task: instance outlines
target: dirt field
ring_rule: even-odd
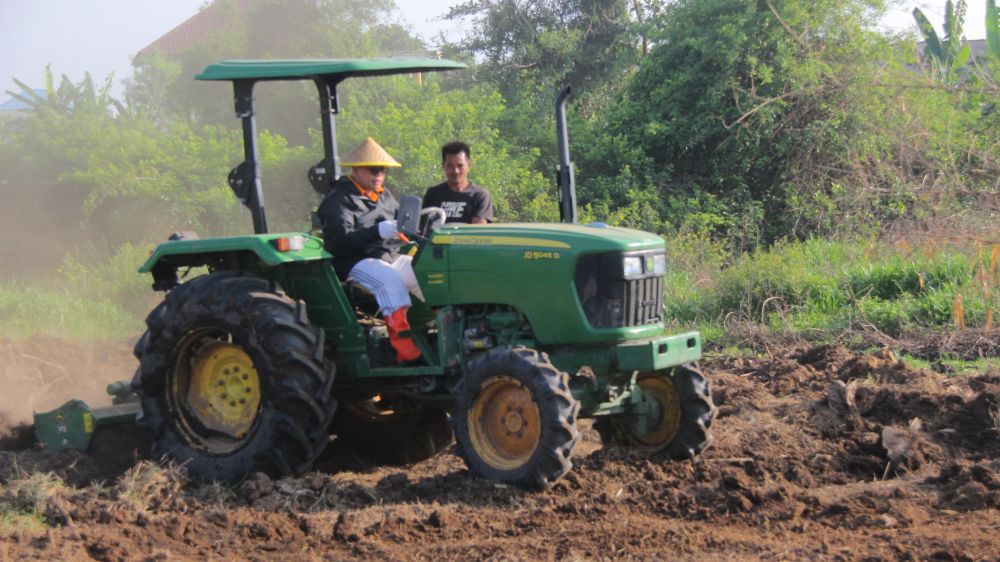
[[[0,422],[0,506],[31,505],[44,518],[46,529],[21,528],[0,514],[0,560],[315,560],[338,559],[665,559],[1000,560],[1000,371],[957,378],[911,368],[888,353],[857,355],[841,347],[786,348],[768,357],[749,359],[717,358],[704,361],[719,414],[713,427],[716,442],[695,462],[668,463],[602,447],[588,424],[571,473],[549,492],[530,493],[470,477],[459,460],[448,453],[407,469],[362,466],[350,451],[334,442],[322,462],[328,471],[276,482],[257,474],[235,489],[185,486],[182,471],[143,464],[101,485],[87,485],[94,476],[120,473],[130,465],[72,453],[53,454],[36,450],[10,415]],[[128,346],[105,350],[104,367],[128,368]],[[43,357],[55,363],[58,352]]]

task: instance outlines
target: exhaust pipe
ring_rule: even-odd
[[[570,160],[569,153],[568,135],[566,121],[565,105],[571,91],[570,86],[566,85],[560,90],[555,99],[556,121],[556,128],[559,156],[559,164],[557,168],[557,183],[559,198],[560,222],[572,224],[577,222],[577,213],[575,183],[573,165]]]

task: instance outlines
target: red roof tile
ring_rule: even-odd
[[[235,7],[235,14],[244,14],[249,12],[254,0],[230,0],[226,2],[215,0],[214,2],[155,41],[138,52],[134,58],[139,59],[158,53],[170,56],[177,55],[203,42],[214,31],[230,29],[235,26],[234,15],[232,11],[225,9],[229,5]]]

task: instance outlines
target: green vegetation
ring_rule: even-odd
[[[996,277],[998,251],[964,253],[952,246],[933,247],[922,253],[882,247],[877,240],[838,241],[811,239],[800,242],[782,242],[770,248],[738,256],[731,264],[718,260],[706,268],[703,260],[694,271],[682,265],[669,274],[666,304],[669,315],[678,322],[691,325],[720,324],[730,320],[762,324],[776,332],[811,338],[870,327],[894,338],[918,329],[954,330],[963,327],[984,327],[992,324],[990,310],[1000,310],[1000,279]],[[674,251],[690,252],[675,246]]]
[[[0,333],[14,337],[27,337],[39,333],[59,336],[80,340],[121,339],[135,335],[142,328],[141,319],[127,313],[111,300],[87,298],[86,291],[74,292],[57,288],[30,287],[15,281],[0,285]]]
[[[899,358],[906,363],[914,368],[923,369],[930,369],[953,374],[974,374],[979,373],[993,369],[1000,369],[1000,359],[996,358],[984,358],[973,361],[965,360],[957,358],[943,358],[934,362],[904,354]]]
[[[85,236],[47,279],[25,279],[10,271],[0,278],[0,333],[19,337],[41,332],[76,338],[115,338],[135,335],[154,295],[135,270],[151,244],[180,229],[211,236],[248,232],[250,220],[226,186],[226,174],[242,157],[229,86],[191,80],[207,63],[226,58],[354,57],[437,53],[471,64],[468,72],[347,81],[339,91],[342,109],[337,122],[341,149],[372,135],[405,166],[389,175],[390,188],[417,194],[441,178],[438,147],[451,139],[467,140],[473,147],[473,180],[492,189],[499,221],[552,221],[557,217],[551,168],[556,161],[552,98],[559,85],[571,84],[570,131],[583,220],[652,230],[668,238],[667,307],[674,322],[699,326],[711,340],[723,341],[727,323],[737,320],[809,337],[866,326],[894,336],[910,330],[992,326],[998,307],[996,255],[984,255],[998,240],[996,222],[1000,172],[1000,43],[995,0],[987,2],[987,53],[973,61],[958,39],[966,1],[948,2],[942,37],[921,13],[915,14],[921,35],[887,35],[876,27],[886,4],[881,0],[633,0],[476,0],[456,4],[447,17],[471,19],[470,32],[453,42],[426,43],[392,20],[393,1],[257,0],[248,14],[230,0],[215,0],[238,23],[179,55],[137,58],[123,100],[111,99],[110,80],[72,82],[49,73],[45,100],[17,90],[35,109],[26,117],[0,123],[0,194],[6,183],[85,186],[87,195],[76,216]],[[304,175],[321,154],[313,84],[260,85],[257,104],[268,218],[274,230],[305,230],[318,199]],[[920,232],[920,251],[885,244]],[[918,61],[918,38],[927,39],[926,65]]]
[[[93,248],[86,248],[75,254],[67,255],[57,272],[42,284],[16,280],[0,283],[0,334],[16,337],[25,337],[40,333],[60,336],[78,340],[105,339],[123,339],[132,337],[143,328],[142,320],[158,298],[149,289],[149,281],[136,273],[137,264],[141,264],[145,259],[152,244],[143,245],[126,243],[118,247],[114,254],[106,257]]]
[[[924,38],[925,45],[924,56],[932,65],[933,71],[939,74],[944,81],[953,81],[958,79],[958,71],[965,68],[971,56],[971,50],[968,44],[964,44],[961,38],[967,4],[965,0],[958,0],[957,4],[950,0],[946,0],[944,27],[946,35],[943,39],[939,38],[933,25],[919,8],[914,8],[913,15]]]

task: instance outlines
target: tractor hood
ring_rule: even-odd
[[[513,307],[528,318],[538,342],[542,344],[588,344],[654,337],[662,334],[662,275],[646,274],[644,265],[624,279],[624,260],[626,256],[648,258],[652,265],[655,256],[664,254],[665,241],[657,235],[635,230],[597,225],[586,226],[571,224],[447,225],[437,230],[414,264],[414,269],[427,303],[432,306],[492,303]],[[601,315],[605,309],[616,313],[614,320],[606,322]],[[612,295],[613,291],[628,292],[628,296]]]
[[[600,223],[590,225],[510,223],[506,224],[472,225],[449,225],[438,229],[432,240],[433,245],[521,247],[527,250],[546,249],[554,251],[563,250],[578,254],[605,252],[653,250],[664,248],[664,241],[660,236],[637,230],[606,226]]]

